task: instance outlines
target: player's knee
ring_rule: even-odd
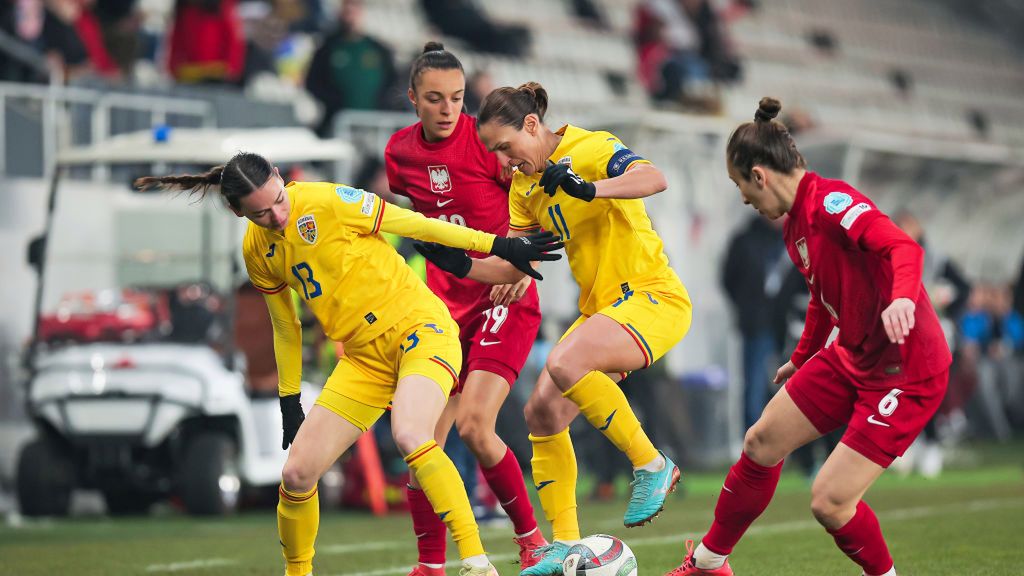
[[[473,414],[459,420],[458,427],[458,432],[460,437],[470,450],[476,453],[485,445],[495,433],[493,427],[485,419]]]
[[[744,437],[743,447],[743,451],[745,455],[756,463],[763,466],[775,466],[786,454],[778,454],[776,449],[772,446],[770,435],[765,431],[764,427],[756,424],[748,429]]]
[[[550,402],[539,396],[533,396],[528,401],[524,409],[524,415],[529,432],[535,436],[548,436],[556,434],[562,430],[566,426],[560,426],[560,419],[555,410],[557,403]]]
[[[433,435],[432,430],[421,429],[415,426],[405,425],[392,421],[392,432],[393,438],[400,451],[406,455],[410,454],[427,442],[433,440]]]
[[[838,529],[843,525],[842,518],[843,512],[849,507],[849,503],[845,502],[837,493],[826,486],[816,485],[812,487],[811,505],[810,505],[812,513],[818,522],[827,528],[832,529]]]
[[[546,367],[552,379],[561,390],[566,391],[589,371],[579,363],[578,354],[574,354],[570,348],[564,345],[559,345],[554,348],[549,355],[546,363]]]
[[[316,473],[311,467],[293,459],[289,458],[282,470],[282,482],[285,488],[292,492],[307,492],[313,489],[318,479]]]

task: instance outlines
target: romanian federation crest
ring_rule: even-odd
[[[795,244],[798,252],[801,259],[802,264],[805,269],[809,269],[810,263],[809,259],[809,255],[806,238],[802,237],[797,240]]]
[[[443,194],[451,191],[452,187],[449,170],[446,165],[436,165],[432,166],[428,166],[428,172],[431,189],[434,193]]]
[[[299,217],[296,223],[298,233],[304,240],[310,244],[314,244],[317,239],[317,227],[314,216],[310,214]]]

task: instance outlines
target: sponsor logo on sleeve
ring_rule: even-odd
[[[824,207],[829,214],[839,214],[846,210],[853,203],[853,199],[849,194],[842,192],[831,192],[824,197]]]
[[[363,199],[364,191],[362,190],[347,186],[336,186],[336,192],[343,202],[350,203],[356,203]]]
[[[871,210],[871,206],[865,202],[861,202],[852,208],[845,214],[840,223],[843,228],[849,231],[857,219],[863,214]]]
[[[376,198],[375,194],[371,193],[366,193],[363,198],[363,201],[360,210],[361,213],[366,216],[371,216],[373,212]]]

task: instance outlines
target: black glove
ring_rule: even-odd
[[[596,192],[596,185],[586,181],[574,172],[567,164],[555,164],[550,162],[543,172],[539,184],[549,196],[554,196],[559,186],[570,196],[589,202],[595,198]]]
[[[290,444],[292,444],[299,429],[304,420],[304,413],[300,401],[300,394],[293,394],[291,395],[283,396],[279,398],[283,424],[283,433],[282,450],[287,449]]]
[[[465,278],[472,268],[472,260],[462,249],[454,248],[431,242],[415,242],[414,247],[422,256],[439,268],[459,278]]]
[[[553,261],[561,259],[561,255],[550,252],[563,248],[564,244],[560,238],[550,231],[543,231],[534,233],[524,237],[509,238],[498,236],[495,240],[490,253],[508,261],[521,271],[538,280],[543,280],[542,275],[535,270],[531,264],[532,261]]]

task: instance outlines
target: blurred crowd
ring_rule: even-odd
[[[0,0],[0,81],[44,82],[56,77],[60,82],[127,87],[198,85],[237,89],[259,85],[262,94],[291,95],[316,100],[320,112],[313,123],[320,134],[329,134],[334,115],[343,110],[378,110],[405,109],[405,70],[416,54],[396,54],[387,41],[365,32],[365,0],[175,0],[165,6],[146,0]],[[656,102],[708,112],[717,111],[717,85],[738,80],[741,68],[727,32],[727,23],[750,9],[753,0],[642,0],[634,10],[633,38],[637,57],[636,79]],[[495,22],[474,0],[419,0],[418,8],[437,37],[451,38],[474,52],[529,59],[531,52],[531,31],[520,25]],[[569,12],[582,27],[608,30],[607,17],[592,0],[565,0]]]

